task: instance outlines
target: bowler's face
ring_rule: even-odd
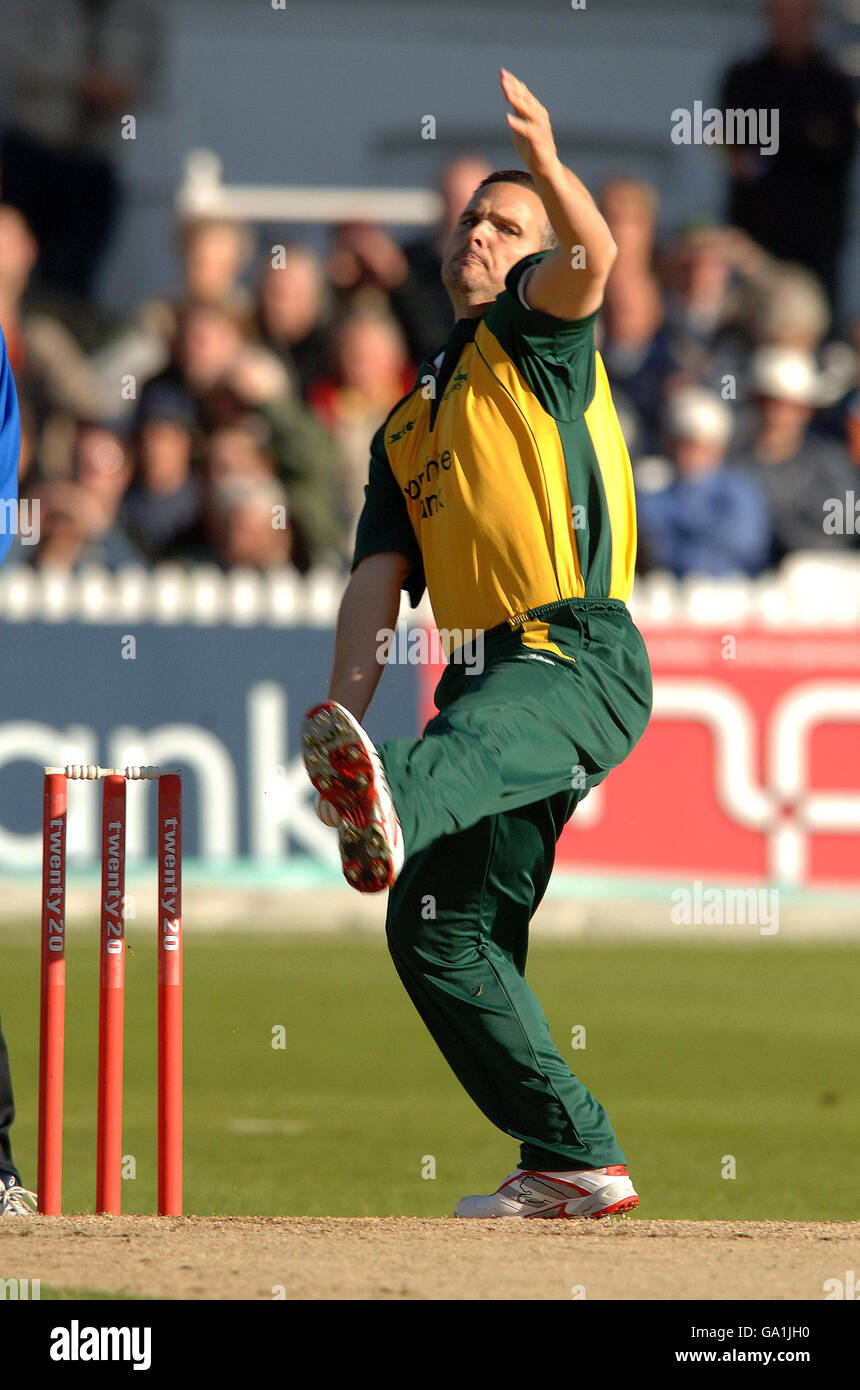
[[[512,183],[496,183],[480,189],[468,203],[447,241],[443,258],[442,279],[451,296],[471,304],[490,302],[502,292],[507,272],[523,257],[542,248],[547,219],[542,202],[531,190]]]

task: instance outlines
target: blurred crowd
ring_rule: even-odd
[[[26,182],[48,139],[25,120],[27,108],[0,145],[0,319],[18,388],[22,417],[21,494],[40,503],[41,542],[14,545],[6,562],[76,571],[81,565],[204,561],[221,567],[348,566],[367,475],[369,439],[391,408],[414,383],[418,365],[444,343],[454,318],[439,276],[444,241],[490,164],[475,154],[447,165],[438,181],[443,216],[427,233],[402,244],[380,225],[350,223],[333,227],[325,255],[289,238],[262,248],[250,227],[215,218],[186,222],[176,230],[176,287],[94,331],[91,282],[103,248],[96,244],[81,280],[82,257],[60,257],[63,238],[40,201],[38,236]],[[765,573],[793,551],[858,548],[860,504],[860,323],[846,320],[837,280],[854,138],[854,108],[844,78],[814,44],[814,6],[795,0],[772,0],[765,50],[726,74],[723,99],[758,106],[780,101],[791,112],[789,156],[727,161],[727,222],[696,219],[662,236],[658,192],[636,177],[612,177],[596,194],[620,250],[598,324],[598,341],[633,462],[640,530],[639,569],[717,575]],[[794,207],[794,232],[788,237],[784,208]]]

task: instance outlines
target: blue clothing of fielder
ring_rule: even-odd
[[[18,482],[18,466],[20,446],[20,421],[16,390],[9,363],[4,335],[0,329],[0,564],[4,558],[14,537],[17,514]],[[0,1182],[11,1176],[20,1183],[20,1176],[13,1162],[9,1134],[15,1113],[7,1048],[0,1030]]]
[[[10,365],[4,337],[0,329],[0,564],[4,560],[16,533],[18,490],[18,472],[20,448],[20,417],[16,389]]]

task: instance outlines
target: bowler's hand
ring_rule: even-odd
[[[525,84],[508,71],[502,68],[500,72],[500,81],[503,93],[513,109],[506,117],[517,153],[535,176],[546,176],[558,161],[558,157],[547,110],[528,89]]]

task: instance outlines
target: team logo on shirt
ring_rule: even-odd
[[[412,430],[415,422],[412,420],[408,420],[400,430],[388,436],[388,442],[398,442],[404,435],[404,434]]]
[[[420,472],[407,480],[403,490],[408,499],[413,502],[420,502],[422,519],[436,515],[444,506],[439,480],[442,472],[450,470],[453,460],[450,450],[444,450],[439,459],[428,459]],[[435,487],[435,491],[429,492],[430,487]]]
[[[462,371],[460,371],[455,374],[443,395],[442,400],[445,401],[452,392],[461,388],[468,380],[468,374]]]

